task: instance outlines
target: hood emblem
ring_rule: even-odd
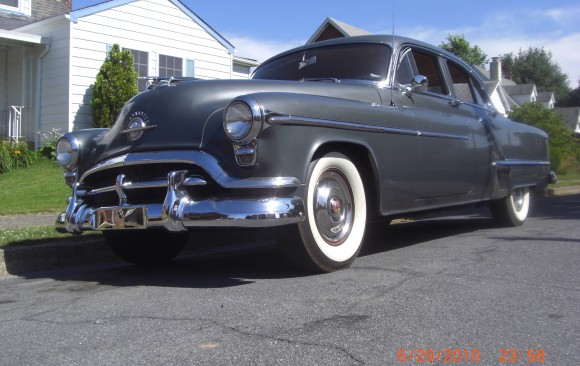
[[[131,114],[129,120],[128,124],[128,128],[119,132],[122,134],[126,134],[129,141],[134,142],[141,138],[144,132],[144,131],[158,127],[155,125],[150,125],[148,116],[144,112],[138,111]]]

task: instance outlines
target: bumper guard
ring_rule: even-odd
[[[298,223],[303,221],[305,217],[304,203],[300,197],[279,197],[248,199],[210,199],[199,201],[194,201],[183,187],[186,180],[186,171],[173,171],[168,174],[167,193],[163,203],[155,204],[136,205],[126,204],[122,198],[119,206],[103,207],[90,207],[77,195],[78,183],[73,184],[73,192],[66,211],[59,215],[55,224],[57,231],[75,233],[79,234],[86,230],[137,229],[160,227],[174,232],[186,230],[190,227],[267,227]]]

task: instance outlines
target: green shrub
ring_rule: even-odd
[[[560,167],[562,160],[562,153],[560,149],[556,147],[554,147],[550,145],[549,147],[549,151],[551,168],[552,169],[557,172],[560,173]]]
[[[137,74],[134,69],[133,62],[133,56],[129,50],[125,50],[121,51],[118,44],[114,44],[107,57],[100,69],[95,82],[92,86],[91,107],[94,127],[111,127],[115,121],[125,103],[132,97],[138,93],[137,84]]]
[[[549,135],[549,140],[550,160],[552,165],[552,169],[561,174],[568,172],[580,171],[580,145],[577,139],[573,138],[572,130],[567,127],[562,116],[558,114],[552,109],[547,109],[538,103],[527,103],[520,107],[516,107],[509,115],[512,120],[522,122],[541,129]]]
[[[18,168],[28,167],[34,164],[38,159],[38,154],[32,149],[30,147],[27,141],[22,140],[18,142],[8,141],[0,141],[0,173],[2,173]]]
[[[60,128],[54,128],[49,131],[41,133],[41,143],[42,145],[38,152],[42,156],[47,158],[51,160],[56,160],[56,145],[59,139],[63,134]]]

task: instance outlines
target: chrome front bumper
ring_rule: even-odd
[[[191,227],[264,227],[277,226],[302,222],[305,217],[304,203],[300,197],[276,197],[251,199],[243,198],[215,198],[198,201],[194,201],[183,187],[187,184],[186,171],[173,171],[168,174],[167,181],[167,193],[163,203],[138,205],[128,204],[122,199],[123,192],[122,177],[118,176],[117,190],[121,198],[119,206],[101,207],[89,207],[82,198],[83,191],[79,187],[78,183],[73,184],[73,192],[66,211],[59,215],[56,222],[56,229],[60,232],[81,233],[86,230],[142,229],[159,227],[172,231],[184,231]]]

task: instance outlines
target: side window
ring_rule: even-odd
[[[410,85],[412,82],[414,76],[418,74],[412,55],[412,53],[409,49],[408,51],[404,53],[402,57],[399,65],[397,69],[396,77],[396,81],[401,85]]]
[[[429,85],[427,91],[447,95],[448,93],[443,80],[437,57],[417,50],[411,49],[404,54],[397,70],[396,76],[396,80],[399,84],[406,85],[410,84],[414,76],[419,75],[423,75],[427,77]]]
[[[458,65],[451,61],[446,61],[451,78],[455,95],[459,99],[466,102],[475,104],[484,105],[487,101],[487,97],[483,87],[476,82],[469,74],[469,73]]]

